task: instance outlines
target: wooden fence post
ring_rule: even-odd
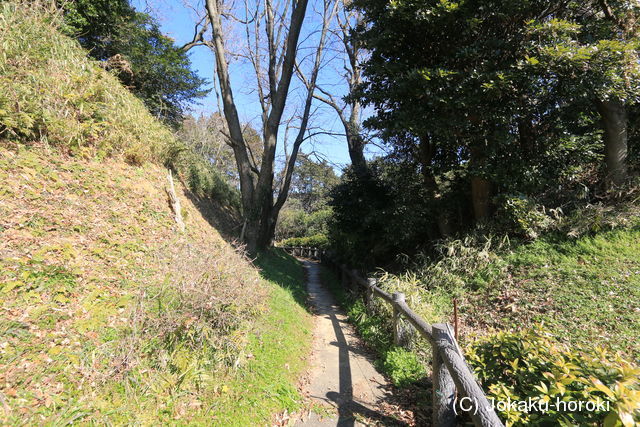
[[[376,284],[376,279],[372,278],[367,278],[367,285],[368,285],[365,291],[365,299],[366,307],[370,309],[373,307],[374,293],[373,288]]]
[[[484,392],[477,382],[473,374],[459,350],[457,343],[449,330],[448,325],[433,325],[434,347],[438,348],[443,361],[452,377],[460,396],[469,400],[465,404],[468,413],[476,426],[491,427],[503,427],[504,425],[490,404]]]
[[[454,407],[453,409],[455,395],[455,385],[451,376],[442,358],[438,345],[433,345],[432,370],[432,384],[433,390],[432,405],[433,409],[432,420],[432,425],[438,427],[445,427],[456,426]],[[433,324],[432,327],[434,343],[447,339],[448,331],[445,324]]]
[[[398,307],[398,303],[405,302],[405,297],[404,293],[393,293],[393,319],[394,345],[401,346],[405,344],[404,330],[403,325],[401,318],[401,312]]]

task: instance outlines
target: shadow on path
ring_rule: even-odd
[[[313,400],[330,404],[337,409],[337,416],[330,418],[321,418],[312,415],[308,420],[298,422],[298,426],[343,426],[348,427],[360,425],[356,419],[361,418],[387,426],[407,425],[398,420],[381,413],[377,405],[388,397],[388,386],[385,380],[374,368],[367,352],[363,350],[360,342],[355,335],[345,316],[335,302],[329,291],[321,284],[319,276],[319,266],[315,262],[305,261],[309,299],[317,317],[317,321],[315,334],[313,363],[308,390],[310,396]]]

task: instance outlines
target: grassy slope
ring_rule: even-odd
[[[226,402],[228,409],[219,419],[226,425],[247,425],[258,416],[266,421],[275,412],[285,410],[290,413],[300,408],[300,398],[295,383],[305,366],[312,338],[312,323],[310,314],[305,310],[307,297],[304,274],[301,263],[279,249],[261,254],[256,263],[261,270],[262,277],[271,283],[275,283],[280,287],[270,295],[270,303],[273,310],[261,321],[262,327],[250,338],[247,351],[254,355],[262,353],[263,357],[253,357],[249,365],[240,373],[233,383],[236,394],[230,395]]]
[[[267,425],[275,412],[294,409],[299,401],[294,385],[309,344],[310,319],[300,303],[303,290],[302,267],[292,258],[267,253],[262,264],[264,278],[222,238],[214,226],[232,232],[233,210],[209,199],[225,200],[224,187],[205,166],[196,162],[164,126],[154,120],[139,101],[87,56],[74,41],[60,35],[55,28],[59,18],[30,2],[28,8],[15,1],[0,3],[0,85],[0,424],[59,424],[75,421],[103,423],[157,425],[161,423],[244,425]],[[196,194],[176,182],[188,231],[177,232],[165,192],[167,170],[157,164],[170,162]]]
[[[167,143],[173,139],[171,132],[151,116],[142,103],[120,84],[117,78],[101,68],[96,61],[89,60],[76,41],[61,35],[58,30],[59,16],[37,1],[22,3],[18,0],[0,2],[0,44],[2,51],[0,58],[0,137],[32,143],[36,142],[58,147],[64,151],[88,157],[122,155],[130,162],[137,163],[162,157],[168,148]]]
[[[299,303],[303,281],[301,265],[289,257],[266,254],[262,264],[265,281],[212,228],[179,184],[187,226],[186,235],[176,232],[164,191],[165,173],[156,166],[133,167],[117,161],[90,162],[22,148],[18,152],[0,148],[0,316],[0,386],[6,405],[2,419],[7,423],[52,421],[63,422],[77,417],[84,420],[153,423],[178,419],[205,424],[216,418],[226,425],[264,424],[274,412],[294,408],[299,400],[294,385],[310,340],[308,315]],[[227,330],[211,337],[216,346],[201,342],[189,348],[183,336],[177,349],[158,338],[171,336],[177,330],[196,332],[190,325],[204,326],[208,320]],[[210,303],[223,302],[226,308],[215,307],[216,320],[204,317],[193,298]],[[175,290],[194,282],[214,296],[210,300],[189,287],[190,295],[175,296]],[[166,303],[166,312],[155,308]]]
[[[586,212],[579,219],[584,230],[597,229],[599,223],[611,221],[609,228],[586,233],[576,238],[557,232],[549,233],[532,242],[518,242],[505,247],[494,242],[479,244],[476,237],[446,242],[443,251],[444,256],[437,262],[427,262],[402,275],[384,274],[381,278],[381,286],[391,292],[405,292],[409,305],[429,322],[453,321],[453,295],[457,295],[463,341],[473,335],[483,335],[492,330],[518,330],[541,322],[561,340],[586,349],[601,346],[620,351],[629,358],[640,360],[640,345],[637,338],[640,334],[640,208],[637,201],[623,203],[611,210],[606,218]]]
[[[467,314],[465,318],[468,324],[475,326],[489,326],[499,328],[517,328],[536,322],[543,322],[561,338],[587,348],[597,345],[605,345],[624,352],[638,360],[640,356],[640,346],[637,339],[640,334],[640,229],[636,227],[603,232],[573,240],[569,240],[556,237],[547,237],[528,245],[523,245],[502,257],[503,268],[489,268],[475,277],[485,283],[480,290],[476,291],[466,306]]]

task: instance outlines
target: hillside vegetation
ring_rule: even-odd
[[[4,1],[0,7],[0,276],[0,424],[64,424],[74,422],[156,425],[160,423],[243,425],[268,424],[276,412],[295,409],[301,401],[294,385],[308,349],[310,320],[301,302],[303,267],[294,259],[279,253],[263,253],[256,268],[221,236],[214,224],[230,235],[236,222],[235,194],[210,167],[190,153],[112,76],[86,57],[75,41],[58,34],[56,14]],[[168,172],[164,165],[172,167],[187,231],[179,233],[165,192]]]
[[[388,291],[405,293],[408,305],[429,322],[454,322],[454,299],[457,300],[461,347],[488,395],[498,401],[531,399],[536,402],[567,401],[610,401],[609,410],[592,412],[559,410],[527,412],[519,409],[499,409],[499,415],[509,425],[556,425],[636,425],[639,419],[640,349],[637,338],[640,334],[640,220],[636,199],[632,197],[613,208],[593,206],[582,209],[577,217],[564,219],[556,231],[547,233],[532,242],[468,235],[462,240],[446,240],[439,248],[440,258],[419,258],[402,274],[378,273],[380,286]],[[378,354],[380,367],[401,387],[418,388],[431,359],[431,346],[423,339],[412,333],[407,348],[393,347],[390,306],[378,300],[369,311],[359,299],[350,299],[332,277],[327,277],[364,339]]]

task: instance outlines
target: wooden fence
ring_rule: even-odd
[[[393,307],[393,320],[394,342],[397,346],[404,343],[402,318],[406,319],[418,332],[430,342],[433,354],[432,359],[433,406],[432,425],[439,427],[456,426],[456,399],[460,402],[459,406],[470,416],[476,426],[481,427],[503,426],[473,374],[457,344],[449,324],[429,324],[420,317],[406,304],[404,294],[400,293],[389,294],[376,285],[376,280],[371,278],[365,279],[357,271],[335,261],[333,257],[318,248],[292,247],[281,248],[295,256],[318,260],[336,272],[340,277],[343,286],[357,291],[363,290],[366,304],[369,308],[374,298],[381,298]]]

